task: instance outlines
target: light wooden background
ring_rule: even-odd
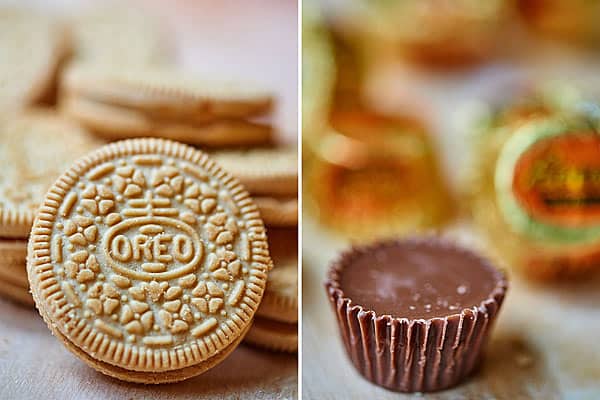
[[[297,397],[297,356],[266,352],[242,345],[224,362],[204,375],[182,383],[152,387],[122,383],[95,372],[73,356],[56,340],[35,311],[0,299],[0,399],[262,399],[289,399]],[[150,0],[139,0],[126,3],[144,10],[164,23],[164,30],[170,37],[177,63],[186,69],[201,74],[223,76],[248,80],[262,84],[276,93],[278,101],[274,119],[282,141],[295,144],[297,138],[297,17],[297,2],[289,0],[210,1],[178,0],[172,1]],[[75,13],[81,6],[107,3],[102,1],[67,0],[47,1],[0,0],[0,5],[15,4],[40,8],[59,14]]]

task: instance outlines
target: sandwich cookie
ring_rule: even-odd
[[[298,167],[297,150],[293,148],[282,148],[262,149],[258,148],[239,151],[221,151],[213,153],[215,159],[242,182],[252,195],[256,204],[261,212],[261,216],[267,226],[284,227],[296,226],[298,222],[298,201],[297,196],[298,174]]]
[[[274,267],[269,276],[263,300],[257,312],[258,316],[285,323],[295,324],[298,320],[298,259],[297,255],[298,239],[297,228],[291,229],[276,229],[270,228],[268,231],[268,237],[270,252],[274,263]]]
[[[297,229],[270,228],[268,232],[270,252],[274,263],[274,267],[269,276],[263,300],[258,309],[253,323],[244,342],[273,351],[296,352],[298,343],[298,261],[297,256],[298,236]]]
[[[73,66],[66,71],[63,82],[63,90],[72,95],[95,101],[129,109],[133,109],[165,119],[181,120],[200,123],[222,118],[237,118],[241,119],[266,115],[272,110],[273,98],[270,92],[247,83],[224,80],[204,79],[170,67],[120,67],[116,68],[92,66],[86,64]]]
[[[239,180],[254,197],[258,195],[283,196],[296,196],[298,188],[298,161],[296,148],[290,147],[288,148],[258,149],[251,149],[239,151],[220,151],[212,154],[215,160]]]
[[[272,127],[261,118],[271,112],[272,98],[270,92],[238,82],[207,80],[184,73],[177,69],[165,67],[132,67],[116,68],[91,66],[87,64],[77,64],[68,69],[65,73],[61,88],[65,112],[102,136],[114,139],[147,136],[156,136],[184,141],[191,144],[216,147],[233,146],[266,145],[272,143]]]
[[[293,353],[297,352],[298,344],[298,328],[297,324],[284,323],[263,318],[256,317],[245,338],[245,342],[268,350]]]
[[[0,238],[14,238],[27,239],[38,207],[42,201],[47,190],[57,176],[69,166],[75,159],[98,146],[100,142],[76,124],[48,110],[37,109],[28,111],[22,114],[0,116],[0,156],[3,171],[0,177]]]
[[[33,304],[29,289],[26,271],[27,238],[38,207],[43,199],[45,192],[55,178],[78,156],[98,146],[98,141],[91,136],[77,125],[49,111],[39,109],[28,111],[22,114],[0,116],[0,158],[3,162],[3,170],[0,181],[0,294],[24,304]]]
[[[141,137],[159,137],[183,141],[187,143],[213,147],[253,145],[259,143],[267,143],[271,141],[272,129],[269,125],[249,121],[241,119],[225,119],[213,120],[199,124],[184,122],[177,120],[158,119],[134,109],[120,107],[80,97],[67,96],[62,98],[60,106],[63,113],[69,117],[79,122],[103,139],[112,140]]]
[[[33,296],[39,311],[53,333],[74,353],[89,365],[103,373],[127,381],[145,383],[175,382],[200,374],[222,361],[243,338],[262,299],[271,262],[264,227],[256,207],[243,187],[204,153],[179,143],[158,139],[135,139],[109,144],[79,159],[54,184],[47,193],[34,224],[28,246],[28,274]]]
[[[267,226],[274,227],[290,227],[298,225],[298,201],[297,197],[271,197],[264,195],[266,196],[254,196],[254,201],[258,208],[261,214],[261,217]]]

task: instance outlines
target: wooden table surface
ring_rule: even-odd
[[[241,345],[220,365],[203,375],[178,384],[148,387],[123,383],[95,372],[73,356],[56,340],[35,311],[0,299],[0,399],[199,399],[289,399],[297,397],[297,356],[269,352]],[[222,76],[255,82],[273,90],[277,97],[274,121],[283,142],[295,143],[297,139],[297,41],[297,2],[291,0],[209,1],[176,0],[172,1],[138,0],[128,3],[156,17],[162,23],[172,45],[176,63],[185,69],[207,76]],[[26,1],[14,0],[0,0],[0,5],[14,4],[42,9],[57,14],[74,14],[82,6],[103,3],[89,0]]]
[[[0,299],[0,398],[4,400],[15,399],[201,399],[290,399],[295,397],[297,392],[297,356],[273,353],[245,345],[239,346],[227,359],[207,373],[180,383],[152,386],[124,383],[96,372],[74,356],[51,334],[44,322],[35,310]]]
[[[579,283],[544,286],[526,282],[513,273],[510,277],[510,287],[496,324],[483,366],[478,373],[456,388],[423,396],[428,399],[443,400],[476,399],[500,400],[545,399],[593,400],[600,398],[600,343],[597,336],[600,331],[600,279]],[[354,369],[343,348],[336,321],[325,294],[323,284],[329,263],[340,250],[349,246],[344,241],[326,232],[307,216],[303,224],[304,249],[303,272],[303,398],[324,400],[381,399],[408,399],[412,396],[391,392],[369,383]],[[446,235],[477,246],[482,246],[467,225],[451,229]]]

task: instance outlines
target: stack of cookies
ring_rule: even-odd
[[[100,142],[76,124],[48,110],[37,109],[27,111],[17,115],[0,117],[0,159],[2,163],[2,173],[0,177],[0,257],[3,261],[0,265],[0,294],[25,304],[32,304],[33,301],[29,292],[25,264],[28,237],[38,208],[51,182],[71,164],[76,158],[98,146]]]
[[[18,8],[0,8],[0,103],[0,160],[2,164],[0,181],[0,295],[25,304],[33,304],[25,268],[28,236],[39,205],[48,187],[77,157],[101,145],[103,141],[92,135],[78,123],[61,116],[53,106],[59,82],[67,65],[80,64],[103,65],[102,59],[140,66],[165,63],[164,52],[160,51],[162,42],[160,35],[148,18],[137,11],[119,6],[119,13],[114,9],[91,9],[68,20],[44,13]],[[119,42],[114,41],[114,33],[119,31]]]
[[[262,219],[268,227],[297,227],[298,218],[297,173],[297,151],[295,147],[281,147],[279,148],[258,148],[235,151],[217,151],[210,154],[214,160],[225,169],[237,177],[247,190],[251,193],[255,203],[260,208]]]
[[[297,352],[298,340],[298,256],[297,250],[298,244],[298,235],[297,228],[276,228],[270,227],[268,231],[269,247],[274,266],[269,275],[263,300],[258,309],[253,324],[245,338],[245,342],[270,350],[288,352]]]
[[[61,18],[50,14],[17,7],[0,7],[0,59],[3,61],[0,66],[0,80],[2,87],[0,94],[0,113],[40,104],[51,105],[55,104],[57,90],[65,68],[70,65],[78,64],[114,66],[118,61],[119,67],[126,65],[144,68],[156,65],[168,65],[171,59],[165,41],[155,20],[138,9],[115,3],[112,7],[89,8],[80,13],[67,18]],[[119,40],[114,40],[117,33]]]
[[[205,147],[225,147],[267,145],[272,142],[272,128],[264,119],[271,111],[273,99],[268,91],[241,83],[199,78],[170,67],[130,66],[115,68],[85,63],[78,63],[68,68],[61,81],[61,108],[63,112],[103,138],[109,140],[137,137],[158,137],[167,138]]]
[[[219,148],[210,153],[214,160],[241,182],[251,195],[267,228],[270,245],[274,250],[274,269],[269,279],[263,303],[258,309],[255,321],[246,338],[248,342],[273,350],[292,352],[297,350],[297,324],[298,314],[297,235],[298,213],[297,186],[297,148],[274,148],[272,127],[264,121],[272,109],[273,98],[268,91],[230,82],[203,81],[166,67],[125,67],[118,69],[78,64],[70,67],[63,77],[61,89],[61,111],[105,140],[153,136],[181,141],[202,148]]]
[[[252,149],[244,151],[221,151],[213,153],[212,157],[225,169],[237,177],[251,194],[255,203],[261,212],[261,216],[266,225],[270,252],[274,267],[269,276],[263,300],[257,311],[254,323],[244,341],[261,347],[273,350],[291,352],[297,351],[298,291],[298,261],[297,254],[298,238],[297,153],[295,148],[283,148],[281,149]]]
[[[13,71],[0,66],[0,80],[16,84],[0,95],[0,156],[4,169],[0,182],[0,294],[26,304],[35,304],[50,328],[69,350],[100,372],[125,380],[146,383],[173,382],[200,374],[223,360],[245,337],[247,342],[272,350],[291,352],[297,351],[298,291],[297,231],[298,217],[296,148],[278,148],[269,119],[275,101],[269,91],[246,84],[189,76],[167,64],[156,35],[142,34],[144,22],[116,27],[100,13],[76,20],[69,31],[52,22],[16,26],[0,38],[0,54],[13,61],[15,72],[27,65],[17,80]],[[58,100],[58,108],[27,109],[48,97]],[[14,45],[24,40],[37,50],[30,59]],[[121,45],[106,39],[125,29]],[[182,142],[210,151],[209,157],[195,149],[163,138]],[[17,114],[4,112],[13,106],[24,109]],[[1,21],[19,20],[0,13]],[[101,146],[117,139],[131,140]],[[15,41],[13,30],[24,38]],[[116,69],[114,59],[124,60]]]

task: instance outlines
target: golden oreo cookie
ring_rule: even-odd
[[[243,82],[205,80],[173,68],[161,67],[120,67],[114,68],[100,67],[79,64],[68,69],[64,76],[62,87],[65,92],[75,96],[115,106],[138,110],[163,118],[189,122],[204,122],[221,118],[234,118],[239,119],[264,115],[271,111],[273,100],[271,93]]]
[[[54,84],[53,80],[59,63],[68,52],[69,48],[67,36],[62,26],[48,16],[16,9],[0,9],[0,74],[0,110],[22,108],[42,100]]]
[[[52,331],[73,352],[97,370],[123,380],[148,383],[172,382],[185,379],[203,372],[220,362],[242,339],[261,300],[271,262],[264,227],[256,207],[243,187],[202,152],[178,143],[159,139],[136,139],[109,144],[80,159],[58,179],[48,192],[35,221],[28,247],[28,275],[36,305]]]
[[[288,323],[297,323],[298,319],[298,266],[297,257],[289,257],[291,258],[275,263],[275,268],[270,272],[267,286],[263,300],[257,312],[257,315],[277,321]]]
[[[285,198],[262,196],[256,196],[252,198],[260,211],[261,217],[267,226],[275,226],[280,227],[297,226],[298,222],[298,198]]]
[[[67,120],[54,113],[40,109],[21,114],[0,116],[0,157],[3,169],[0,175],[0,237],[20,238],[25,239],[29,234],[38,206],[42,201],[48,188],[60,173],[66,169],[75,159],[98,146],[100,142],[73,122]]]
[[[297,150],[291,147],[289,148],[261,149],[252,149],[241,151],[227,151],[217,152],[213,154],[214,159],[241,182],[249,192],[255,195],[296,195],[298,187],[298,167]]]
[[[261,304],[257,311],[257,316],[284,323],[297,323],[298,319],[298,259],[297,255],[298,241],[298,237],[297,228],[290,229],[286,228],[269,228],[268,232],[270,253],[274,264],[274,268],[270,273],[263,299]]]
[[[272,139],[272,127],[265,124],[252,122],[242,119],[220,119],[198,124],[172,120],[156,119],[145,113],[132,109],[112,105],[80,97],[65,96],[61,102],[61,109],[68,116],[76,120],[99,136],[109,140],[140,137],[159,137],[177,140],[192,144],[214,147],[250,145],[270,143]]]

